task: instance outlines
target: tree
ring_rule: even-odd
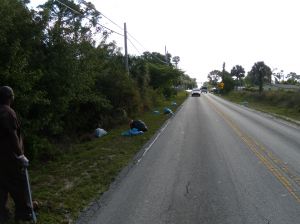
[[[142,94],[146,90],[149,85],[150,78],[147,66],[147,61],[142,57],[138,57],[134,56],[136,57],[129,57],[130,76],[134,79],[137,85],[141,92]]]
[[[180,78],[179,77],[178,82],[176,86],[179,87],[186,89],[192,89],[197,87],[196,79],[195,78],[191,78],[187,75],[183,73],[181,73]]]
[[[157,52],[152,52],[152,53],[147,51],[143,53],[142,57],[149,62],[155,64],[159,64],[172,66],[171,62],[171,58],[172,58],[171,54],[167,53],[167,57],[166,58],[165,56],[166,55],[163,55]],[[166,63],[166,59],[167,58],[167,61]]]
[[[221,78],[222,76],[222,72],[221,72],[218,70],[214,70],[210,72],[207,77],[209,81],[210,85],[211,85],[215,87],[216,87],[218,82]]]
[[[298,84],[296,83],[300,82],[300,75],[298,75],[294,72],[290,72],[286,77],[287,79],[287,83],[292,84]]]
[[[165,95],[165,96],[170,97],[174,93],[172,90],[179,82],[181,76],[182,76],[183,72],[179,70],[169,66],[165,65],[155,64],[149,63],[148,66],[150,78],[150,85],[153,89],[157,90]]]
[[[178,56],[174,56],[172,59],[172,60],[175,64],[177,69],[177,66],[180,60],[180,57]]]
[[[226,64],[227,63],[223,62],[222,68],[222,72],[223,74],[226,70]]]
[[[277,68],[276,68],[272,70],[272,76],[274,77],[275,81],[275,83],[278,83],[283,82],[281,80],[285,81],[284,80],[284,72],[283,70],[277,71]]]
[[[251,70],[248,74],[250,82],[255,85],[258,85],[259,87],[259,92],[261,93],[263,90],[263,84],[266,83],[271,83],[271,78],[272,72],[269,66],[265,65],[266,64],[262,61],[260,62],[256,62],[253,66]]]
[[[1,17],[0,24],[0,86],[4,85],[8,85],[12,87],[18,99],[15,103],[15,108],[18,112],[22,121],[22,127],[26,130],[39,130],[40,126],[40,122],[38,119],[28,122],[22,118],[29,118],[33,114],[37,117],[38,111],[36,108],[49,104],[45,90],[39,88],[39,82],[43,75],[40,64],[40,58],[44,57],[42,50],[41,38],[43,27],[35,18],[35,14],[27,9],[25,5],[28,1],[10,0],[2,0],[0,3],[0,13]]]
[[[237,65],[233,67],[230,73],[233,78],[235,76],[238,80],[240,85],[241,81],[241,77],[242,79],[245,75],[245,71],[243,67],[239,65]]]
[[[222,91],[224,93],[228,93],[234,89],[234,81],[230,74],[228,74],[222,77],[223,88]]]
[[[81,0],[65,0],[55,1],[49,0],[36,11],[26,8],[27,0],[0,0],[0,86],[9,85],[14,89],[17,99],[14,106],[20,117],[26,140],[25,146],[30,155],[31,159],[41,159],[40,154],[44,159],[55,158],[52,153],[55,149],[50,142],[62,142],[66,137],[72,139],[90,131],[99,123],[105,128],[110,128],[126,119],[127,115],[132,116],[142,109],[151,108],[153,102],[158,102],[162,95],[169,96],[175,93],[178,86],[193,86],[196,82],[171,64],[171,54],[164,55],[157,53],[145,52],[141,57],[130,57],[130,66],[131,72],[129,77],[125,69],[123,56],[115,42],[107,43],[108,31],[103,30],[102,26],[97,22],[101,18],[99,13],[91,4]],[[102,35],[102,40],[98,43],[99,35]]]

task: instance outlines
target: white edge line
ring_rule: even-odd
[[[160,131],[155,138],[147,148],[146,147],[141,157],[138,159],[136,164],[138,164],[146,154],[149,150],[159,137],[161,134],[166,128],[169,124],[170,122],[170,120],[168,120],[166,124]]]

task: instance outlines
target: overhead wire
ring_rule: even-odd
[[[99,13],[108,20],[119,28],[124,31],[124,29],[119,25],[109,18],[102,13],[94,7],[83,0],[83,4],[87,7],[89,7],[93,9]],[[85,15],[80,12],[61,2],[60,0],[53,0],[58,2],[72,11],[83,16]],[[103,25],[98,22],[97,23],[97,24],[106,29],[112,32],[124,37],[124,34],[122,34]],[[150,52],[132,35],[128,32],[126,33],[141,46],[146,51]],[[129,38],[127,38],[131,44],[140,55],[142,55],[135,45],[133,43]],[[168,62],[164,61],[157,57],[158,56],[153,55],[157,60],[163,63],[168,64]],[[87,18],[87,19],[91,21],[91,19]]]
[[[88,7],[92,8],[93,9],[99,13],[105,18],[115,25],[123,31],[125,30],[119,25],[115,22],[106,16],[101,12],[94,7],[93,5],[89,4],[85,1],[83,0],[83,4],[87,6]]]
[[[143,48],[144,48],[144,50],[148,51],[141,43],[128,32],[126,33],[134,40]]]
[[[83,2],[86,6],[91,8],[98,12],[99,13],[108,20],[119,28],[123,31],[124,31],[124,28],[123,28],[111,19],[110,18],[106,16],[92,5],[87,3],[85,0],[83,0]],[[151,52],[148,50],[142,45],[144,44],[142,44],[132,35],[127,31],[127,34],[136,42],[146,51]],[[127,38],[131,44],[140,55],[142,55],[135,45],[133,43],[129,38]],[[155,56],[154,57],[161,62],[168,64],[166,63],[168,62],[163,61],[159,58]]]
[[[140,52],[137,48],[129,38],[126,39],[130,42],[130,43],[141,56],[143,54],[141,53]]]
[[[59,2],[60,4],[68,8],[72,11],[83,16],[85,15],[80,12],[74,9],[58,0],[53,0]],[[119,33],[120,32],[116,32],[116,31],[109,28],[97,22],[98,25],[108,30],[121,36],[125,36],[124,35]],[[91,19],[87,18],[87,19],[91,21]]]

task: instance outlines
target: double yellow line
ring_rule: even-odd
[[[273,154],[260,144],[258,143],[245,133],[225,114],[214,104],[210,100],[206,98],[209,104],[224,120],[234,131],[242,140],[249,148],[254,154],[265,166],[279,181],[296,200],[300,204],[300,195],[296,188],[300,188],[300,177],[291,172],[288,166],[283,163],[280,159],[273,155]]]

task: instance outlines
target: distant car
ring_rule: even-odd
[[[201,92],[200,89],[196,89],[192,90],[191,96],[194,97],[200,97],[201,96]]]
[[[201,93],[207,93],[208,92],[208,88],[205,86],[204,85],[201,89]]]

